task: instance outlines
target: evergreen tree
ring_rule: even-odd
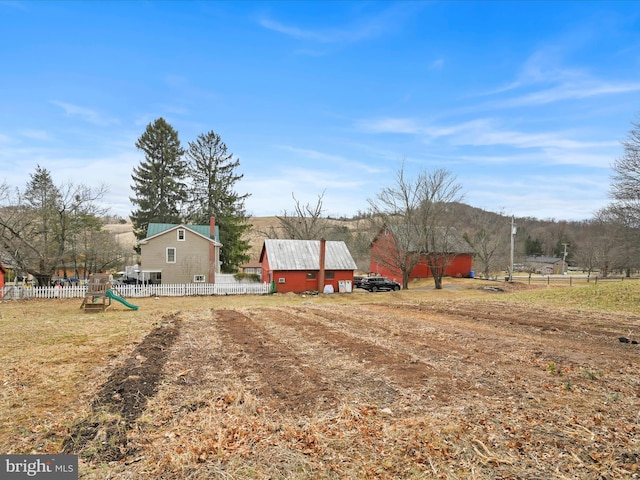
[[[543,252],[541,240],[531,238],[531,236],[527,236],[525,243],[525,255],[530,256],[541,256]]]
[[[221,272],[226,273],[233,273],[237,271],[237,267],[250,259],[247,251],[251,247],[243,235],[250,229],[243,204],[250,194],[238,194],[233,187],[244,175],[236,173],[241,161],[228,152],[227,147],[219,135],[212,131],[207,133],[202,134],[193,142],[189,142],[189,147],[186,153],[192,182],[189,194],[189,221],[199,224],[208,224],[210,217],[215,217],[220,233],[220,240],[223,245],[220,256],[221,262]]]
[[[54,183],[51,174],[48,170],[37,165],[35,173],[30,174],[30,179],[27,183],[24,195],[25,204],[29,212],[34,215],[37,227],[34,244],[38,247],[32,252],[37,253],[37,266],[34,270],[38,273],[36,277],[39,283],[46,284],[48,279],[62,257],[64,246],[58,240],[59,233],[58,216],[60,197],[60,192]]]
[[[133,211],[131,218],[137,239],[143,239],[146,235],[148,224],[153,222],[162,223],[181,223],[181,210],[187,198],[187,187],[185,182],[187,165],[183,158],[184,150],[181,146],[177,131],[161,117],[147,126],[145,131],[136,142],[136,147],[145,153],[145,160],[133,170],[132,178],[134,183],[131,187],[136,196],[129,199],[138,207]]]

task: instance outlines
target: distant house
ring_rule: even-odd
[[[526,269],[531,272],[538,273],[545,275],[562,273],[562,267],[563,259],[559,257],[533,256],[528,256],[525,260]]]
[[[262,281],[267,282],[274,282],[277,293],[315,291],[324,292],[327,285],[336,292],[340,291],[341,281],[345,287],[347,281],[352,287],[354,272],[357,267],[344,241],[304,240],[266,239],[263,245],[260,256],[260,261],[262,268]]]
[[[441,235],[445,236],[442,243],[447,244],[449,252],[442,252],[449,258],[444,270],[444,275],[452,277],[471,277],[473,258],[473,250],[460,233],[454,228],[441,229]],[[370,257],[370,272],[397,280],[402,279],[402,273],[399,268],[394,268],[389,265],[393,263],[390,256],[389,252],[393,252],[395,243],[400,234],[397,228],[389,227],[382,230],[374,239],[371,244]],[[411,251],[417,255],[420,255],[420,259],[409,275],[409,279],[427,278],[433,276],[427,262],[427,256],[419,246],[410,246]]]
[[[220,271],[220,249],[222,245],[219,241],[219,231],[212,217],[209,225],[168,224],[150,223],[147,230],[147,236],[138,243],[141,251],[140,262],[140,269],[143,275],[143,279],[152,283],[176,284],[189,283],[215,283],[215,277]]]
[[[242,265],[240,267],[241,272],[245,274],[252,274],[262,276],[262,269],[259,260],[254,259],[249,262]]]

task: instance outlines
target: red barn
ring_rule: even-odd
[[[473,254],[472,249],[456,229],[450,228],[446,230],[447,241],[445,243],[450,251],[444,252],[447,262],[444,268],[444,276],[457,277],[471,277]],[[383,260],[389,257],[390,253],[395,251],[397,233],[394,228],[385,228],[372,240],[370,259],[370,272],[398,280],[402,278],[402,273],[399,268],[390,266],[394,262]],[[409,279],[425,278],[433,276],[424,253],[419,253],[418,247],[410,247],[420,259],[409,275]]]
[[[326,286],[331,286],[335,292],[340,291],[341,282],[350,282],[349,285],[353,285],[354,271],[357,267],[344,241],[307,240],[267,239],[264,243],[260,256],[260,261],[262,268],[262,278],[264,282],[275,283],[276,293],[315,291],[324,292]]]
[[[5,283],[5,274],[7,273],[5,268],[4,268],[2,264],[0,264],[0,300],[3,296],[3,291]]]

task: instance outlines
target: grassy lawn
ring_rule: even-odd
[[[104,313],[86,313],[80,309],[81,299],[0,302],[0,385],[0,450],[4,453],[60,453],[82,426],[95,425],[91,438],[75,439],[84,478],[526,478],[536,467],[531,459],[545,448],[543,442],[496,438],[483,423],[491,411],[522,408],[521,395],[529,395],[531,426],[545,410],[580,408],[593,443],[583,445],[585,452],[556,445],[550,454],[566,455],[563,478],[627,478],[637,472],[640,428],[629,412],[625,426],[610,415],[614,404],[622,416],[637,407],[637,377],[631,375],[640,350],[632,344],[616,358],[605,352],[618,352],[617,336],[640,337],[640,283],[632,281],[553,287],[464,279],[445,279],[445,289],[436,291],[430,281],[415,282],[405,291],[373,294],[358,290],[352,294],[244,296],[130,299],[141,308],[134,312],[117,303]],[[112,408],[121,395],[110,392],[108,385],[141,379],[137,370],[160,345],[149,343],[150,335],[170,325],[175,329],[175,343],[169,344],[156,385],[134,416]],[[544,441],[578,427],[553,413],[544,428]],[[505,358],[502,373],[486,382],[502,355],[513,356],[513,361]],[[605,439],[606,429],[623,429],[626,438]],[[511,420],[526,431],[526,416],[514,413]],[[600,464],[583,456],[597,446]],[[541,471],[552,472],[553,458],[542,460]],[[416,389],[422,378],[429,378],[430,392]],[[103,438],[114,443],[107,458]],[[520,357],[530,364],[518,374]],[[420,456],[411,445],[421,438]],[[120,429],[120,440],[109,430]],[[464,352],[476,352],[472,362]],[[514,391],[503,398],[495,393]],[[458,398],[456,407],[446,398]],[[106,403],[95,402],[102,395]]]

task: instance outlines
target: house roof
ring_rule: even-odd
[[[150,239],[171,230],[176,230],[179,228],[183,228],[191,231],[201,236],[219,243],[219,227],[215,224],[215,236],[213,239],[210,235],[210,226],[208,225],[173,224],[157,223],[148,223],[147,236],[141,242],[145,242]]]
[[[276,239],[267,239],[264,243],[260,259],[263,260],[266,253],[271,270],[319,270],[320,240],[298,240]],[[344,241],[326,241],[325,270],[356,270],[357,267]]]
[[[260,261],[256,259],[253,259],[248,262],[241,265],[240,268],[259,268],[262,266],[261,265]]]

